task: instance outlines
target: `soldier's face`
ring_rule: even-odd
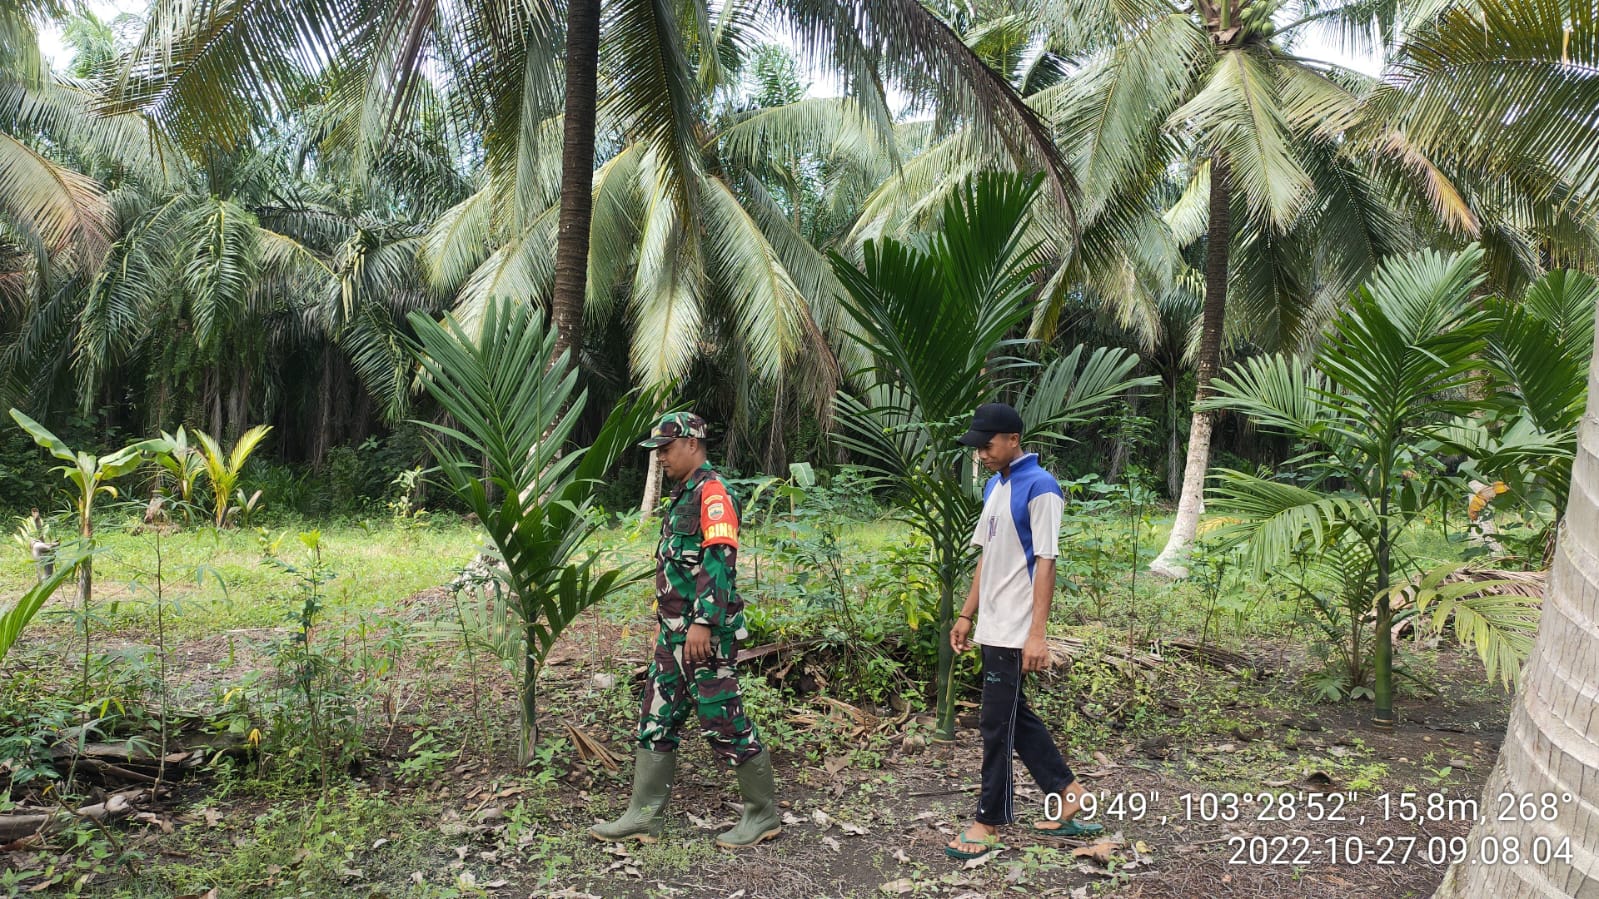
[[[656,450],[664,471],[670,479],[682,481],[700,464],[699,442],[695,437],[678,437],[664,444]]]

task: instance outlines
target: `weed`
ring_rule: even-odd
[[[397,765],[395,773],[401,781],[414,785],[428,784],[437,781],[447,763],[455,761],[460,755],[460,749],[449,750],[444,749],[437,733],[430,729],[423,729],[416,733],[410,745],[408,757]]]

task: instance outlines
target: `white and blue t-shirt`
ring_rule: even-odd
[[[1051,474],[1039,466],[1037,454],[1025,454],[1011,463],[1008,475],[994,474],[984,487],[984,506],[971,542],[983,548],[979,585],[979,613],[973,640],[982,645],[1023,649],[1030,631],[1033,612],[1033,574],[1036,558],[1057,559],[1060,527],[1064,502],[1059,484]]]

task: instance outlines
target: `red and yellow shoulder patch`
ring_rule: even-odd
[[[736,549],[738,545],[738,524],[737,513],[732,500],[721,481],[713,479],[705,482],[701,489],[701,518],[703,537],[702,546],[725,545]]]

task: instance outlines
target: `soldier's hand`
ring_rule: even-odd
[[[695,623],[689,628],[684,647],[685,660],[691,664],[702,664],[710,660],[713,654],[711,639],[711,629],[707,625]]]

